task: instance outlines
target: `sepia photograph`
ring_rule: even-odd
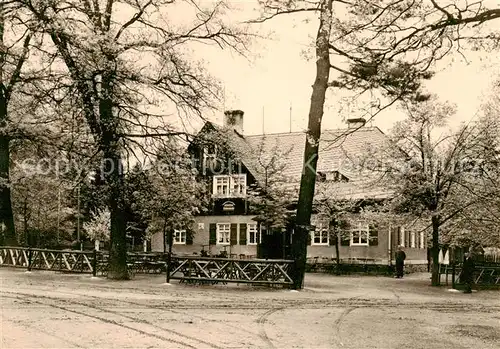
[[[314,349],[498,349],[500,345],[500,60],[500,1],[489,0],[0,0],[0,349],[74,348],[135,349],[309,348]]]

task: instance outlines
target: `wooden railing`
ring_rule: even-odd
[[[105,275],[107,271],[109,254],[105,251],[85,251],[63,250],[53,250],[33,248],[17,247],[0,247],[0,266],[18,267],[22,268],[44,270],[79,273],[91,273],[94,275]],[[165,271],[165,255],[161,253],[127,253],[127,262],[129,269],[132,273],[160,273]]]
[[[171,256],[170,265],[167,269],[167,282],[171,279],[177,279],[183,282],[206,284],[226,283],[230,282],[237,283],[244,283],[264,285],[289,285],[293,284],[292,276],[293,260],[275,260],[243,259],[217,258],[189,256],[182,257],[176,256]]]
[[[53,270],[86,273],[92,273],[93,269],[92,265],[94,258],[92,251],[78,251],[50,250],[33,248],[13,247],[0,247],[0,265],[6,266],[21,267],[31,269]]]

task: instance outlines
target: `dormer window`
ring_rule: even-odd
[[[221,162],[218,156],[220,152],[217,145],[213,144],[209,144],[203,148],[203,173],[206,175],[207,171],[211,173],[218,173],[221,169]]]
[[[212,144],[205,146],[203,149],[203,157],[205,161],[210,160],[215,160],[217,156],[217,145],[213,144]]]
[[[319,182],[348,182],[349,180],[348,178],[337,171],[329,171],[325,172],[318,172],[317,178]]]
[[[334,171],[327,173],[326,178],[327,181],[340,182],[347,182],[349,179],[337,171]]]
[[[213,192],[214,196],[219,197],[244,197],[246,194],[246,174],[237,174],[235,175],[219,175],[213,176]]]

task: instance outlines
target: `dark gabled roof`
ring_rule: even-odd
[[[376,199],[382,199],[392,195],[391,191],[379,181],[381,175],[372,170],[360,169],[360,165],[369,160],[371,152],[381,154],[390,145],[388,137],[377,127],[363,127],[358,129],[340,129],[323,131],[321,135],[317,168],[317,172],[327,172],[336,171],[348,178],[348,182],[340,182],[332,183],[339,196],[352,199],[361,199],[365,198]],[[252,174],[258,182],[262,180],[259,176],[259,164],[256,160],[259,155],[257,151],[264,154],[279,151],[282,156],[281,161],[285,164],[284,169],[290,187],[298,189],[303,167],[306,136],[305,132],[297,132],[242,136],[233,130],[210,124],[219,132],[223,132],[228,144],[238,155],[245,166]]]

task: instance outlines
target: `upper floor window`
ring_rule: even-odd
[[[359,223],[358,225],[354,227],[351,231],[351,238],[350,245],[353,246],[369,245],[369,227],[367,224]]]
[[[235,175],[218,175],[213,177],[213,195],[221,197],[237,197],[246,195],[246,174],[239,174]]]
[[[350,180],[345,176],[337,171],[328,171],[324,172],[318,172],[317,179],[320,182],[347,182]]]
[[[217,145],[213,144],[212,144],[203,148],[203,155],[205,159],[208,158],[215,158],[217,155]]]

